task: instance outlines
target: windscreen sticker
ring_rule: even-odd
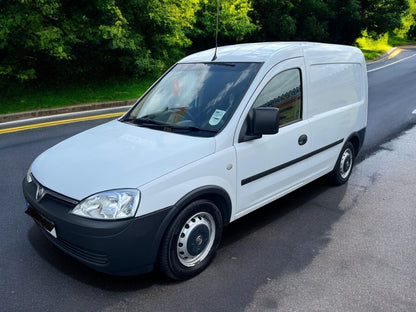
[[[209,121],[209,123],[211,126],[215,126],[219,124],[219,123],[225,114],[227,112],[223,110],[216,109],[214,113],[212,115]]]

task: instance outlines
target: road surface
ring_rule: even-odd
[[[93,271],[61,252],[47,241],[32,220],[24,214],[25,208],[20,182],[33,159],[45,149],[74,134],[106,121],[102,119],[23,131],[0,134],[0,189],[3,199],[0,209],[0,311],[239,311],[416,311],[416,234],[416,197],[414,189],[416,167],[414,163],[416,131],[412,128],[416,123],[414,91],[416,80],[416,50],[405,49],[397,57],[369,65],[369,116],[366,142],[349,184],[339,187],[331,187],[321,179],[235,222],[226,228],[216,257],[208,269],[194,279],[180,283],[171,281],[157,271],[143,276],[129,277],[113,277]]]

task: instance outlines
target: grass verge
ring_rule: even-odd
[[[356,40],[356,43],[363,53],[367,61],[375,60],[385,53],[393,47],[409,44],[408,40],[402,37],[397,35],[395,32],[387,33],[377,39],[372,38],[364,31],[362,37]]]
[[[355,41],[363,53],[367,61],[370,61],[376,59],[393,47],[389,43],[389,34],[385,34],[377,39],[374,39],[368,36],[366,32],[363,32],[363,36]]]
[[[94,82],[74,82],[69,84],[59,85],[44,85],[23,87],[19,86],[10,87],[5,93],[5,90],[0,98],[0,114],[5,114],[33,110],[63,107],[73,105],[100,102],[136,99],[142,95],[151,85],[156,80],[153,76],[140,79],[112,79],[104,81]]]

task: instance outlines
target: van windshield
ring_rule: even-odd
[[[153,129],[203,137],[213,136],[224,127],[232,115],[248,88],[251,82],[261,66],[261,63],[192,63],[188,64],[178,64],[174,67],[155,85],[140,100],[125,116],[122,121]]]

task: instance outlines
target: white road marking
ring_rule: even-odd
[[[395,62],[382,66],[378,68],[372,69],[367,71],[367,73],[373,72],[379,70],[393,65],[399,63],[403,61],[411,58],[415,56],[416,56],[416,54],[414,54],[412,55],[407,57],[399,60]]]

